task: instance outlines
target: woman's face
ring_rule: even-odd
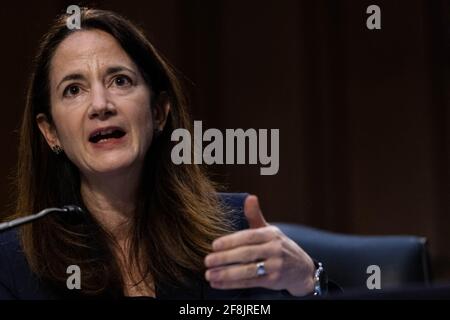
[[[49,123],[43,114],[38,115],[37,120],[40,128],[50,146],[60,145],[70,160],[87,176],[100,173],[113,173],[132,168],[140,168],[151,143],[155,126],[162,127],[167,110],[162,117],[157,107],[151,110],[151,91],[135,64],[112,36],[105,32],[97,30],[75,32],[67,37],[57,48],[50,64],[50,96],[53,125]]]

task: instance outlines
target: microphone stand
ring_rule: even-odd
[[[49,213],[58,212],[81,213],[83,213],[83,211],[80,207],[72,205],[67,205],[61,208],[48,208],[41,211],[39,213],[30,215],[23,217],[18,218],[8,222],[0,223],[0,232],[2,232],[15,227],[26,224],[41,218],[49,214]]]

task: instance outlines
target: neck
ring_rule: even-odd
[[[135,213],[138,184],[139,184],[140,170],[139,171],[120,174],[82,175],[81,180],[81,195],[86,206],[97,221],[119,241],[125,240],[128,232],[130,224]]]

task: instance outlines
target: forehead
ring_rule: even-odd
[[[98,68],[104,67],[110,64],[124,64],[132,67],[134,64],[115,38],[103,31],[99,30],[87,30],[74,32],[61,42],[55,51],[50,66],[50,71],[51,77],[61,75],[76,69],[90,68],[94,66]]]

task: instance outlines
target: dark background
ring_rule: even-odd
[[[436,280],[450,282],[449,149],[449,48],[450,2],[437,0],[373,1],[309,1],[165,0],[161,1],[96,1],[96,7],[119,12],[142,26],[156,46],[188,80],[186,84],[191,100],[191,110],[195,120],[203,120],[203,128],[280,128],[280,170],[276,176],[260,176],[259,165],[231,165],[211,167],[217,181],[224,183],[228,190],[250,192],[258,195],[267,220],[295,222],[338,232],[365,234],[413,234],[428,237]],[[33,3],[13,2],[0,3],[1,71],[0,83],[2,152],[0,167],[0,205],[5,214],[12,211],[13,194],[12,179],[16,161],[17,135],[32,58],[40,38],[55,16],[76,1],[40,1]],[[380,5],[382,30],[366,29],[366,8],[372,4]]]

